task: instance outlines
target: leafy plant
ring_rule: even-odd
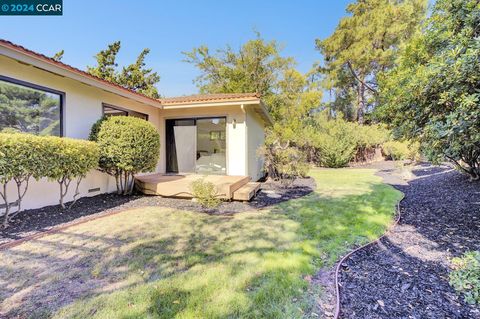
[[[218,192],[214,184],[206,181],[202,178],[195,180],[190,184],[191,190],[194,197],[204,208],[212,209],[217,207],[220,205],[221,201],[218,196]]]
[[[29,183],[32,177],[38,179],[44,175],[45,167],[43,148],[43,138],[35,135],[20,133],[0,133],[0,182],[2,186],[0,193],[5,205],[3,227],[7,227],[10,220],[14,215],[11,214],[11,207],[12,203],[7,194],[8,188],[8,183],[12,181],[15,183],[17,190],[17,209],[15,214],[21,211],[22,201],[28,189]]]
[[[471,251],[466,253],[461,257],[452,258],[452,270],[449,275],[449,282],[457,291],[463,294],[466,302],[470,304],[480,304],[480,251]]]
[[[418,35],[407,45],[400,58],[398,67],[389,72],[382,77],[382,105],[378,110],[379,117],[391,124],[402,137],[409,139],[419,139],[426,156],[431,160],[438,161],[447,159],[454,163],[461,171],[469,175],[472,180],[480,180],[480,63],[478,57],[480,53],[478,24],[480,24],[480,4],[475,0],[437,0],[431,14],[424,27],[424,32]]]
[[[134,175],[141,172],[148,172],[154,170],[158,162],[160,147],[160,137],[155,127],[149,122],[139,118],[122,116],[116,116],[101,120],[93,125],[90,137],[92,140],[97,141],[100,151],[100,157],[99,166],[102,171],[115,177],[116,181],[117,193],[127,195],[132,193],[134,185]]]
[[[42,150],[44,155],[45,169],[44,176],[59,183],[60,189],[60,196],[59,203],[62,208],[66,208],[64,201],[72,181],[76,179],[76,185],[72,203],[70,207],[74,205],[79,194],[79,185],[88,172],[98,166],[99,158],[99,149],[96,143],[88,141],[56,137],[43,137]]]
[[[326,167],[336,168],[345,166],[353,159],[357,145],[356,136],[353,129],[353,124],[347,122],[341,118],[333,119],[329,119],[324,112],[315,117],[317,133],[314,137],[314,145],[318,150],[319,158],[317,159],[320,165]]]

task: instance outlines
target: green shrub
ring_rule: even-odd
[[[14,216],[11,213],[11,204],[13,201],[7,196],[7,185],[11,180],[15,183],[17,190],[17,210],[15,214],[21,211],[21,207],[22,201],[28,189],[30,178],[38,179],[44,176],[45,168],[45,158],[43,150],[43,138],[35,135],[20,133],[0,133],[0,182],[2,185],[2,190],[0,190],[0,194],[5,204],[5,208],[3,226],[7,227],[10,219]]]
[[[340,118],[334,119],[329,119],[323,114],[321,114],[316,117],[316,122],[318,134],[314,137],[315,139],[314,144],[318,151],[319,156],[318,161],[321,166],[335,168],[346,166],[353,158],[356,150],[357,144],[356,136],[354,128],[354,124],[347,122]]]
[[[452,270],[449,275],[449,282],[458,292],[463,293],[466,302],[470,304],[480,304],[480,251],[473,251],[465,253],[462,257],[452,258]]]
[[[218,196],[218,192],[214,184],[210,182],[206,182],[203,178],[196,180],[192,182],[190,186],[192,194],[197,201],[205,208],[212,209],[217,207],[220,205],[221,201]]]
[[[133,117],[119,116],[114,116],[101,121],[92,127],[92,131],[90,135],[91,139],[97,141],[100,149],[100,157],[99,166],[101,170],[115,177],[118,193],[126,195],[133,191],[133,186],[134,174],[142,172],[146,172],[154,170],[158,161],[160,148],[160,138],[158,132],[152,124],[145,120]]]
[[[63,209],[65,206],[64,200],[68,192],[71,182],[76,179],[76,186],[72,206],[75,202],[79,193],[79,187],[80,183],[87,173],[98,166],[99,158],[99,149],[96,143],[88,141],[68,138],[64,138],[49,136],[51,137],[41,137],[44,141],[43,146],[43,152],[45,156],[46,169],[44,176],[59,183],[60,189],[60,196],[59,203]]]
[[[391,133],[385,126],[376,124],[370,125],[361,125],[352,123],[353,127],[356,137],[356,147],[354,159],[355,162],[366,162],[374,159],[376,149],[380,147],[384,143],[391,139]]]
[[[278,139],[268,140],[267,138],[265,145],[258,150],[259,155],[264,156],[264,165],[269,177],[275,180],[280,180],[285,185],[290,185],[297,177],[304,177],[307,175],[309,168],[304,152],[297,147],[291,146],[289,142],[281,143]]]
[[[383,153],[390,159],[395,160],[404,160],[409,159],[415,161],[419,161],[421,156],[420,149],[420,145],[418,142],[406,141],[387,141],[382,146]]]

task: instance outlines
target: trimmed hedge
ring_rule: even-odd
[[[114,116],[99,120],[92,128],[90,139],[97,142],[100,150],[100,158],[99,165],[100,169],[116,178],[117,190],[119,194],[129,195],[133,190],[133,178],[136,173],[153,171],[157,165],[160,149],[160,137],[155,127],[149,122],[139,118],[123,116]]]
[[[0,194],[6,206],[3,225],[7,228],[10,217],[12,200],[8,198],[7,189],[7,184],[13,180],[17,188],[17,197],[18,207],[17,212],[21,211],[21,203],[28,189],[29,182],[32,177],[37,180],[43,177],[58,181],[60,185],[60,205],[65,208],[64,199],[68,191],[68,187],[73,179],[77,179],[77,185],[74,202],[78,194],[78,187],[82,179],[89,171],[97,166],[99,157],[99,152],[96,144],[88,141],[56,137],[46,137],[23,133],[0,133],[0,182],[2,186]]]

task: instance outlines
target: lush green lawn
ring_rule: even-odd
[[[391,221],[395,205],[402,196],[399,192],[381,182],[373,170],[353,169],[313,170],[310,174],[317,180],[318,188],[315,194],[265,210],[238,214],[231,216],[215,216],[155,207],[139,209],[73,227],[59,234],[46,237],[39,241],[18,246],[8,253],[0,254],[0,283],[18,282],[16,291],[24,291],[32,286],[39,291],[26,293],[27,298],[18,301],[13,294],[0,292],[0,300],[6,298],[2,307],[31,309],[35,315],[49,317],[52,310],[56,318],[219,318],[231,317],[254,318],[289,318],[302,317],[310,310],[319,291],[305,280],[305,276],[314,274],[321,267],[330,266],[352,246],[377,237]],[[39,307],[34,301],[46,301],[45,297],[64,307],[58,310]],[[32,252],[37,256],[33,262],[24,256]],[[5,267],[16,261],[18,267]],[[39,276],[35,280],[28,276]]]

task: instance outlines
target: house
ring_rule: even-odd
[[[271,124],[271,119],[260,97],[255,94],[218,94],[185,96],[172,98],[154,99],[93,76],[83,71],[5,40],[0,40],[0,130],[12,126],[23,131],[46,135],[53,135],[84,139],[88,137],[92,124],[104,115],[108,116],[121,115],[140,117],[152,123],[157,129],[161,138],[161,149],[156,173],[160,175],[169,173],[186,174],[203,174],[211,176],[240,176],[255,181],[263,176],[263,159],[257,155],[257,148],[263,144],[265,127]],[[58,203],[58,184],[42,180],[31,184],[23,204],[25,208],[35,208]],[[115,181],[110,177],[97,171],[92,171],[81,184],[81,196],[91,196],[116,190]],[[8,108],[23,107],[29,111],[14,119],[8,117]]]

